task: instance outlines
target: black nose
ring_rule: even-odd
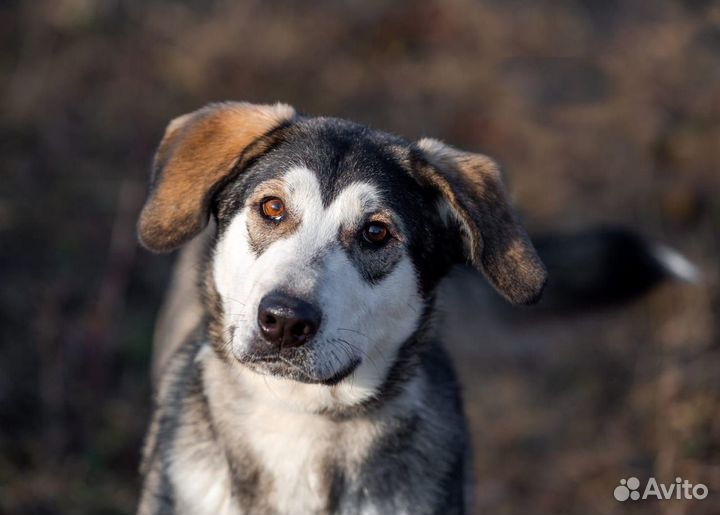
[[[258,324],[263,337],[270,343],[280,348],[301,346],[312,338],[317,331],[321,320],[321,315],[318,309],[311,304],[302,300],[279,293],[270,293],[261,300],[258,310]]]

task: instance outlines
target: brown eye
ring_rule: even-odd
[[[281,220],[284,217],[286,210],[285,206],[282,200],[276,197],[271,197],[263,200],[261,206],[262,214],[267,218],[277,221]]]
[[[368,243],[379,244],[385,242],[389,236],[389,231],[386,225],[378,222],[373,222],[368,224],[367,224],[363,230],[363,236]]]

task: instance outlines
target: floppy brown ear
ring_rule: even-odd
[[[467,257],[474,266],[482,271],[495,288],[513,304],[531,304],[539,300],[546,281],[547,273],[524,229],[517,219],[502,182],[498,166],[492,159],[484,155],[460,151],[433,139],[422,139],[415,144],[421,155],[420,159],[415,162],[413,168],[423,181],[438,189],[443,200],[441,210],[449,209],[450,214],[458,220],[463,234]]]
[[[139,240],[149,250],[160,252],[173,250],[199,233],[207,225],[209,203],[216,190],[234,171],[245,150],[254,142],[274,129],[290,121],[295,115],[294,109],[286,104],[261,105],[239,102],[228,102],[209,105],[201,109],[174,119],[169,124],[154,158],[150,192],[140,216],[138,227]]]

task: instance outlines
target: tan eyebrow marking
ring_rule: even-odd
[[[287,199],[288,191],[286,182],[281,179],[272,179],[263,183],[252,193],[247,218],[247,226],[249,242],[253,251],[258,255],[264,252],[271,244],[280,239],[285,238],[296,232],[300,225],[301,220],[298,212]],[[286,213],[282,220],[277,222],[268,220],[261,215],[260,208],[261,201],[267,197],[277,197],[285,201]]]

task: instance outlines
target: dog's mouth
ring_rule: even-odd
[[[351,362],[329,375],[324,377],[317,376],[310,372],[303,366],[294,362],[291,358],[284,357],[280,355],[268,355],[264,356],[253,356],[240,360],[246,365],[257,373],[279,377],[296,381],[308,384],[322,384],[328,386],[334,386],[338,384],[353,373],[361,363],[361,358],[353,358]]]

